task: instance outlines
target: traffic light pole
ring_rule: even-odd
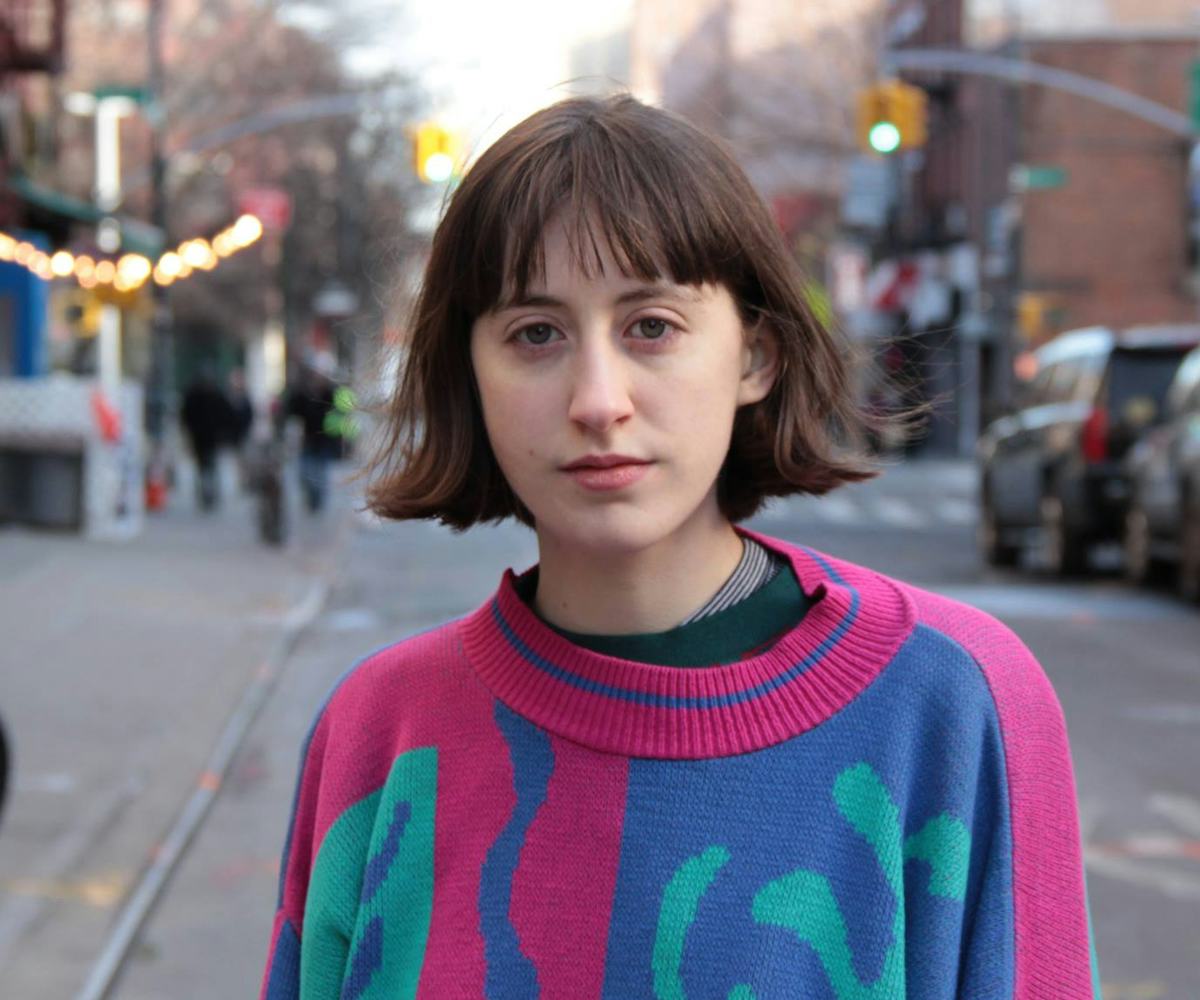
[[[909,70],[928,70],[967,75],[989,76],[1015,83],[1033,84],[1075,94],[1125,112],[1188,139],[1195,139],[1200,132],[1190,117],[1172,108],[1123,89],[1083,75],[1030,62],[1025,60],[959,50],[917,49],[892,49],[885,54],[885,67],[888,71]]]

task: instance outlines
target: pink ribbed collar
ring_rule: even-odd
[[[646,664],[598,654],[570,643],[541,621],[516,594],[513,570],[507,570],[495,596],[459,623],[465,652],[484,684],[505,704],[543,729],[602,751],[637,757],[691,759],[726,756],[760,750],[805,732],[843,708],[879,674],[911,632],[916,618],[910,599],[896,583],[878,573],[787,542],[738,529],[789,560],[812,605],[798,625],[764,653],[732,664],[689,668]]]

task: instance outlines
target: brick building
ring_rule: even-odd
[[[1020,194],[1019,295],[1028,308],[1024,334],[1035,341],[1049,338],[1065,329],[1095,324],[1118,325],[1191,319],[1197,308],[1188,286],[1186,212],[1187,162],[1191,144],[1157,126],[1090,100],[1056,90],[1028,87],[1020,95],[1020,152],[1025,165],[1060,169],[1062,186]],[[1032,38],[1025,46],[1029,60],[1107,83],[1182,112],[1187,108],[1189,78],[1200,39],[1175,33],[1155,35],[1121,33],[1102,37]]]
[[[1182,320],[1195,315],[1196,301],[1189,287],[1186,196],[1189,145],[1179,135],[1086,97],[1040,85],[1016,85],[986,75],[904,72],[929,93],[930,141],[922,152],[901,156],[897,166],[905,181],[891,227],[875,243],[876,260],[916,262],[917,284],[940,293],[910,296],[941,308],[893,311],[891,332],[904,334],[911,364],[925,381],[923,397],[940,399],[930,443],[940,450],[968,451],[973,434],[1010,399],[1014,355],[1067,329],[1088,325]],[[1186,4],[1159,3],[1151,27],[1129,22],[1138,11],[1128,6],[1078,8],[1074,23],[1066,4],[1012,4],[1008,20],[982,19],[980,3],[932,4],[904,30],[904,12],[914,4],[897,5],[890,14],[894,49],[955,49],[986,40],[980,53],[1070,72],[1184,113],[1200,36],[1181,27],[1191,16]]]

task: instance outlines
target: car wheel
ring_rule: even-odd
[[[1061,498],[1053,494],[1047,494],[1042,497],[1040,504],[1041,554],[1043,565],[1050,574],[1058,576],[1080,575],[1087,567],[1087,546],[1081,538],[1069,529],[1066,523],[1064,506]]]
[[[1180,562],[1178,569],[1177,589],[1181,597],[1189,601],[1200,601],[1200,503],[1194,502],[1184,507],[1181,527]]]
[[[1018,562],[1019,548],[1004,541],[1001,526],[996,517],[994,509],[985,490],[981,499],[979,521],[977,531],[977,540],[981,556],[988,565],[999,567],[1010,567]]]

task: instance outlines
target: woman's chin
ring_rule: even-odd
[[[540,539],[564,550],[592,553],[608,558],[632,554],[652,547],[672,534],[672,525],[658,513],[654,516],[632,505],[619,507],[614,505],[605,508],[570,513],[557,517],[537,519],[537,528]]]

